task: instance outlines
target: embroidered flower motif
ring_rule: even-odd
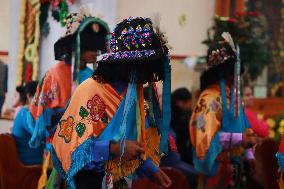
[[[96,122],[106,117],[106,106],[104,102],[102,100],[98,95],[95,95],[92,99],[87,102],[87,107],[90,111],[90,115],[91,115],[93,121]]]
[[[42,92],[39,97],[39,103],[43,106],[47,106],[49,102],[50,103],[53,100],[57,98],[57,96],[58,88],[56,84],[52,85],[50,90],[46,92]]]
[[[202,130],[204,133],[205,129],[204,127],[206,123],[206,122],[203,115],[202,114],[198,114],[196,118],[196,124],[198,125],[196,125],[198,129]]]
[[[68,143],[71,141],[72,134],[74,125],[75,125],[74,118],[71,116],[70,116],[65,120],[61,120],[59,126],[60,124],[60,130],[58,134],[58,136],[64,138],[65,142]]]
[[[216,113],[219,111],[220,107],[220,105],[218,101],[214,99],[211,103],[210,106],[211,111],[215,112]]]
[[[194,111],[196,112],[194,113],[198,113],[203,111],[206,110],[207,106],[206,105],[206,100],[202,98],[202,100],[201,98],[198,104],[197,104]]]
[[[84,123],[79,122],[76,127],[76,131],[79,137],[82,137],[86,129],[86,127]]]

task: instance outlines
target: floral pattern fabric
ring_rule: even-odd
[[[60,125],[60,129],[58,135],[60,137],[64,138],[65,142],[68,143],[71,141],[72,131],[73,133],[73,128],[75,124],[74,119],[72,116],[70,116],[65,120],[61,120],[59,124]]]
[[[96,122],[100,120],[101,119],[105,118],[106,114],[106,106],[104,102],[102,100],[98,95],[95,95],[92,99],[87,102],[87,107],[90,111],[90,115],[91,115],[93,121]]]
[[[219,91],[214,88],[203,91],[198,100],[191,118],[190,125],[190,129],[191,139],[193,146],[196,150],[197,155],[200,159],[204,158],[206,153],[209,148],[210,142],[213,138],[221,126],[222,108],[221,95]]]
[[[93,122],[91,121],[96,122],[100,121],[106,124],[108,123],[108,117],[106,111],[106,106],[102,99],[98,95],[94,95],[93,99],[88,100],[86,104],[86,108],[83,106],[81,106],[79,111],[78,113],[81,118],[79,121],[74,121],[73,117],[69,117],[65,120],[61,120],[60,123],[60,130],[58,136],[63,137],[66,143],[69,143],[71,139],[72,133],[75,125],[76,125],[75,130],[78,136],[81,138],[84,134],[86,130],[86,125],[84,122],[90,123]]]

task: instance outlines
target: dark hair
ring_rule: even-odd
[[[173,93],[172,91],[171,97],[171,101],[173,105],[178,101],[185,101],[190,100],[192,99],[192,95],[190,91],[186,88],[182,87],[184,88],[180,88],[176,89]]]
[[[28,82],[25,86],[25,92],[26,96],[28,93],[31,97],[35,95],[38,83],[38,81],[30,81],[32,82]]]
[[[108,33],[107,29],[100,24],[98,24],[99,26],[99,30],[98,32],[94,32],[92,28],[93,24],[97,24],[93,22],[89,24],[85,27],[85,28],[80,34],[80,51],[94,51],[99,50],[103,52],[107,52],[108,34]],[[74,33],[74,34],[66,36],[60,39],[54,44],[54,48],[55,58],[57,60],[63,60],[70,64],[72,56],[73,51],[77,48],[76,40],[78,31]]]
[[[207,52],[207,64],[210,65],[209,60],[210,62],[210,57],[214,51],[220,50],[220,49],[224,48],[225,50],[226,55],[225,56],[220,58],[222,62],[217,65],[212,65],[201,75],[200,80],[200,90],[202,91],[212,84],[216,84],[219,81],[223,79],[227,79],[233,76],[234,76],[234,67],[236,60],[236,55],[228,43],[224,42],[218,42],[210,46]],[[244,70],[242,66],[241,65],[241,72],[242,74]]]
[[[26,96],[25,90],[23,86],[17,86],[16,88],[16,92],[18,92],[20,97],[20,100],[22,104],[26,104],[26,99],[27,101]]]

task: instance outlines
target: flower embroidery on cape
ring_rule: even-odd
[[[76,127],[76,131],[79,137],[82,137],[86,129],[86,127],[84,123],[79,122]]]
[[[75,125],[74,118],[71,116],[70,115],[67,119],[63,120],[61,120],[59,124],[60,124],[60,129],[58,135],[60,137],[64,138],[65,142],[68,143],[71,141],[72,134],[74,125]]]
[[[196,124],[197,128],[203,131],[204,133],[205,129],[204,127],[206,123],[206,122],[203,115],[202,114],[198,114],[196,118]]]
[[[90,100],[88,100],[87,105],[88,110],[89,108],[90,114],[91,116],[93,121],[96,122],[100,120],[100,119],[104,119],[106,116],[106,106],[102,99],[97,95],[96,95]]]
[[[218,101],[214,99],[211,103],[210,106],[210,110],[216,113],[219,111],[220,107],[220,102],[218,102]]]
[[[50,90],[46,92],[42,92],[39,97],[39,103],[43,106],[47,106],[49,102],[50,103],[52,100],[56,99],[58,90],[58,88],[56,84],[54,84],[52,85]]]

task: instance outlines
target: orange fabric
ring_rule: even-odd
[[[61,123],[71,117],[74,119],[70,124],[70,129],[66,129],[70,131],[70,141],[63,138],[59,136],[60,131],[61,127],[60,122],[57,126],[57,129],[54,136],[53,141],[53,146],[56,152],[59,159],[61,160],[63,169],[66,171],[68,171],[71,164],[71,155],[74,150],[87,139],[93,136],[97,136],[106,128],[107,124],[99,120],[98,122],[93,121],[90,114],[83,120],[79,114],[81,107],[88,109],[87,106],[88,101],[92,99],[96,95],[98,95],[106,106],[105,110],[109,120],[111,120],[117,109],[121,101],[123,96],[121,96],[108,84],[101,84],[91,78],[85,81],[85,82],[78,86],[73,95],[69,106],[61,119]],[[83,135],[80,138],[74,128],[80,123],[85,124],[86,129]]]
[[[60,62],[55,65],[46,73],[44,77],[40,82],[37,88],[36,92],[35,97],[29,108],[29,109],[35,120],[41,115],[46,108],[64,108],[67,103],[71,95],[71,66],[64,63],[64,62]]]
[[[204,160],[207,150],[209,149],[210,143],[217,131],[220,129],[222,120],[222,100],[219,85],[214,85],[203,91],[200,95],[192,115],[189,126],[191,141],[193,146],[196,150],[197,155],[199,159]],[[229,94],[229,90],[227,87],[227,94]],[[228,100],[226,104],[229,104]]]
[[[57,127],[52,143],[58,158],[61,162],[65,172],[69,171],[71,163],[71,155],[82,143],[91,137],[99,136],[104,130],[112,119],[118,108],[125,94],[125,91],[123,94],[119,95],[111,85],[107,84],[102,84],[90,78],[76,88],[69,105]],[[142,131],[145,143],[145,157],[151,157],[156,165],[159,165],[159,135],[156,128],[151,128],[145,129],[145,122],[144,103],[143,103],[143,110],[140,105],[142,120]],[[106,170],[111,171],[113,175],[114,182],[134,172],[140,164],[140,160],[128,161],[122,158],[121,163],[121,167],[119,167],[120,158],[119,157],[106,162]],[[97,116],[91,116],[89,102],[92,98],[96,102],[96,106],[93,107],[93,111],[95,111]],[[139,99],[144,101],[142,93],[143,91],[138,87]],[[78,126],[86,128],[82,133],[78,132]],[[108,118],[108,122],[104,122],[102,117],[105,117],[105,112]],[[104,112],[100,112],[102,108]],[[99,118],[95,122],[95,118]],[[61,131],[65,128],[64,132]]]
[[[281,142],[279,147],[279,151],[280,153],[284,154],[284,135],[282,135],[281,138]]]

